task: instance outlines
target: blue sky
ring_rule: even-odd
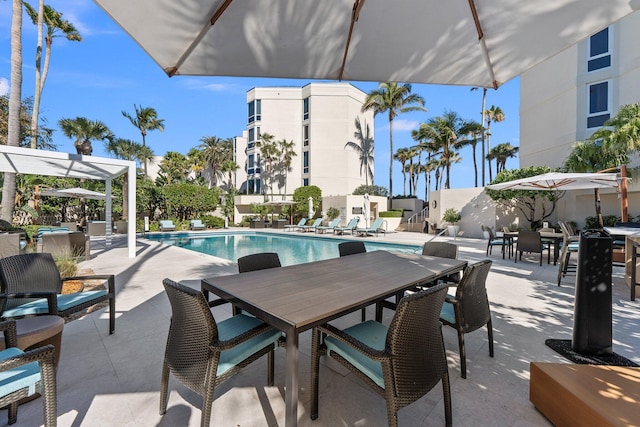
[[[238,136],[246,126],[246,92],[255,86],[304,86],[309,80],[218,77],[168,77],[124,31],[90,0],[48,0],[49,4],[75,25],[83,37],[83,42],[69,42],[61,37],[54,39],[50,69],[43,95],[40,113],[56,131],[53,137],[59,151],[75,153],[73,142],[60,133],[57,123],[59,119],[81,116],[104,122],[117,136],[141,142],[139,131],[120,113],[123,109],[133,114],[134,104],[155,108],[165,124],[165,132],[154,131],[147,135],[147,143],[158,156],[170,151],[186,152],[199,144],[202,137],[214,135],[223,138]],[[472,91],[470,87],[414,84],[412,90],[425,98],[427,111],[400,115],[394,122],[394,149],[414,145],[410,132],[420,124],[451,109],[466,119],[480,121],[482,90]],[[517,78],[497,89],[488,91],[487,106],[497,105],[505,112],[506,121],[492,125],[491,146],[506,142],[519,146],[519,82]],[[388,186],[389,142],[389,125],[385,114],[375,119],[375,184]],[[10,39],[11,1],[0,1],[0,93],[7,92],[10,74]],[[25,14],[23,18],[23,97],[33,96],[36,28]],[[471,187],[475,184],[471,148],[461,151],[462,162],[451,167],[451,188]],[[397,161],[394,167],[394,194],[401,194],[404,180]],[[377,82],[349,82],[366,93],[377,87]],[[104,144],[94,141],[94,155],[105,156]],[[518,168],[518,159],[509,159],[507,168]],[[418,188],[418,195],[424,195],[424,183],[422,179]]]

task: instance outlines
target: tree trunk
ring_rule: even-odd
[[[38,38],[37,43],[35,63],[35,82],[34,99],[31,123],[30,145],[32,149],[37,149],[38,121],[41,90],[42,51],[43,29],[44,0],[39,0],[38,10],[37,29]]]
[[[485,130],[486,110],[485,112],[487,88],[483,88],[482,109],[482,148],[481,152],[482,156],[482,178],[481,182],[483,187],[485,186],[485,155],[486,157],[485,148]]]
[[[600,193],[598,188],[594,188],[594,196],[595,206],[596,216],[600,230],[604,227],[602,214],[601,213],[601,206]]]
[[[8,134],[7,146],[19,146],[20,138],[21,84],[22,86],[22,42],[21,38],[22,22],[22,0],[13,0],[12,11],[11,36],[11,91],[9,101]],[[16,189],[15,182],[16,178],[14,173],[7,173],[4,176],[2,195],[2,201],[1,218],[12,223],[15,204],[15,197]]]
[[[393,191],[392,187],[393,183],[393,155],[394,151],[393,146],[393,119],[392,114],[390,109],[389,114],[390,138],[390,149],[389,153],[390,157],[389,172],[389,198],[390,196],[389,203],[389,208],[392,208]]]

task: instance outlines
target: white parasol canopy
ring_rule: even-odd
[[[77,188],[59,189],[44,189],[40,190],[39,195],[42,196],[68,197],[79,198],[83,198],[101,200],[105,200],[106,195],[105,194],[86,189],[75,187]]]
[[[530,0],[526,1],[506,0],[334,0],[312,1],[288,0],[95,0],[153,59],[169,75],[204,75],[405,82],[464,85],[496,88],[519,74],[638,9],[640,5],[636,0]]]
[[[560,191],[569,190],[579,190],[599,188],[617,188],[620,183],[620,179],[616,173],[564,173],[552,172],[539,175],[501,183],[489,185],[487,188],[495,190],[556,190]]]

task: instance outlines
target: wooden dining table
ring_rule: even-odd
[[[397,252],[374,251],[343,257],[296,265],[231,275],[207,278],[201,281],[202,291],[208,301],[209,293],[213,293],[280,330],[286,333],[285,426],[297,426],[299,335],[303,332],[379,301],[396,295],[414,287],[463,270],[467,265],[467,261],[450,259]]]

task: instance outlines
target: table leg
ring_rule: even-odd
[[[287,337],[286,350],[286,368],[285,391],[285,427],[293,427],[297,426],[297,415],[298,393],[299,386],[298,383],[298,360],[299,356],[298,341],[299,338],[296,330],[290,330],[285,332]]]
[[[559,257],[559,241],[560,240],[556,239],[554,241],[554,265],[556,265]]]

